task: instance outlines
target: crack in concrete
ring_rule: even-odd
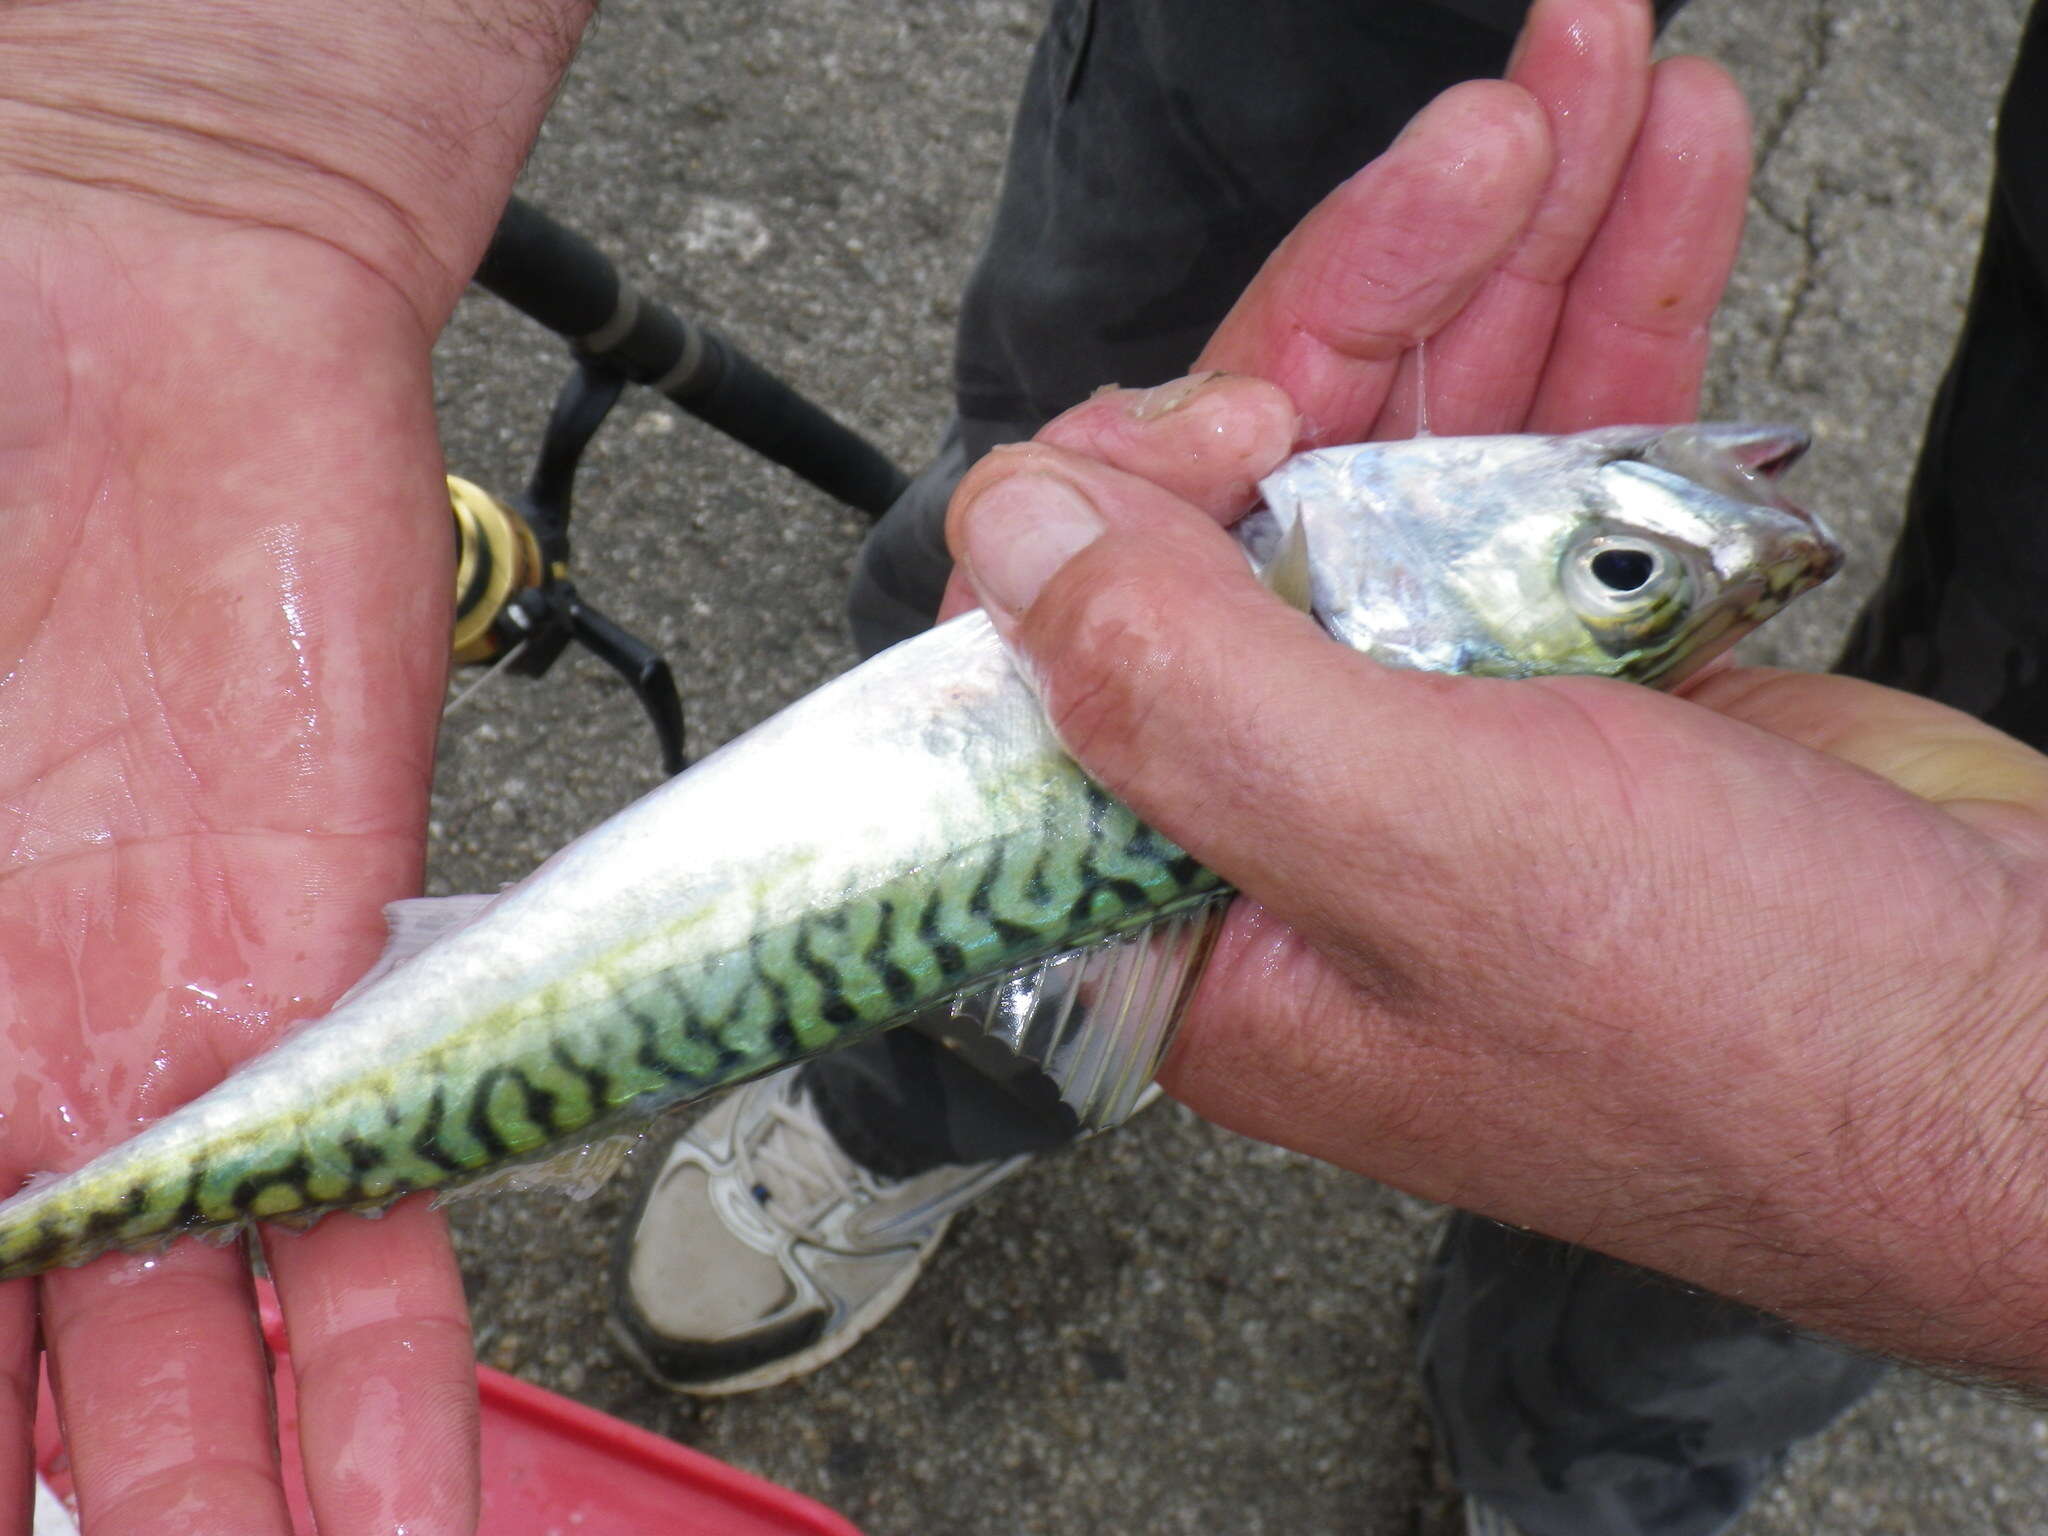
[[[1812,102],[1834,59],[1833,40],[1838,16],[1827,0],[1818,0],[1802,29],[1807,41],[1804,59],[1791,90],[1759,126],[1750,201],[1767,220],[1800,242],[1802,256],[1788,300],[1771,335],[1766,375],[1783,383],[1783,366],[1791,340],[1804,316],[1817,283],[1823,253],[1817,233],[1816,205],[1820,188],[1810,187],[1797,219],[1777,207],[1764,184],[1774,158],[1788,137],[1795,120]]]
[[[1784,384],[1784,361],[1793,337],[1806,313],[1818,282],[1818,272],[1824,254],[1816,232],[1819,189],[1815,189],[1807,198],[1797,223],[1776,214],[1759,198],[1759,204],[1772,219],[1800,242],[1802,253],[1799,269],[1794,276],[1790,295],[1772,332],[1766,367],[1768,377]]]
[[[1806,107],[1833,60],[1832,40],[1837,15],[1825,0],[1815,6],[1803,29],[1807,42],[1806,56],[1790,91],[1758,127],[1754,171],[1756,178],[1762,179],[1797,115]]]

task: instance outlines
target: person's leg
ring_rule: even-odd
[[[941,535],[944,506],[961,474],[995,443],[1020,439],[1103,383],[1150,384],[1182,373],[1268,253],[1319,198],[1379,152],[1429,98],[1458,80],[1500,72],[1520,21],[1521,0],[1298,0],[1258,7],[1227,0],[1056,0],[1028,74],[992,231],[967,284],[957,342],[957,416],[940,454],[877,528],[863,552],[848,606],[857,641],[869,653],[929,625],[950,570]],[[1031,1154],[1071,1140],[1076,1126],[1044,1081],[981,1071],[933,1037],[906,1029],[730,1097],[679,1140],[624,1232],[615,1271],[616,1331],[651,1374],[682,1390],[717,1393],[770,1384],[825,1363],[888,1313],[943,1233],[949,1214]]]
[[[1732,1523],[1792,1443],[1819,1430],[1865,1393],[1883,1373],[1883,1365],[1797,1333],[1778,1320],[1594,1253],[1457,1212],[1424,1275],[1420,1348],[1424,1387],[1459,1488],[1531,1536],[1708,1536]]]
[[[1500,73],[1521,20],[1523,0],[1296,0],[1254,7],[1214,0],[1056,0],[1027,77],[992,226],[965,287],[955,345],[956,417],[939,454],[866,542],[848,604],[856,640],[869,652],[928,626],[949,572],[941,521],[953,484],[992,445],[1021,440],[1102,385],[1149,386],[1182,374],[1266,258],[1309,208],[1382,150],[1428,100],[1455,82]]]
[[[2048,174],[2048,9],[2033,7],[2000,114],[1992,195],[1971,299],[1950,368],[1935,402],[1908,499],[1906,522],[1883,587],[1860,618],[1837,669],[1959,706],[2040,748],[2048,745],[2048,482]]]

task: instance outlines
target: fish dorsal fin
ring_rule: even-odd
[[[382,910],[387,926],[386,946],[370,969],[344,993],[335,1006],[348,1002],[440,938],[472,922],[496,899],[495,895],[469,894],[452,896],[408,898],[387,903]]]
[[[1259,573],[1261,581],[1278,597],[1303,613],[1313,613],[1313,595],[1305,517],[1298,512],[1289,522],[1272,556]]]
[[[1147,929],[1041,959],[954,1001],[948,1028],[993,1041],[1050,1076],[1084,1133],[1107,1129],[1127,1118],[1156,1074],[1201,973],[1229,899],[1218,895],[1167,917]]]

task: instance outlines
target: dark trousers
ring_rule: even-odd
[[[1332,186],[1377,154],[1433,94],[1459,80],[1499,73],[1521,17],[1520,0],[1297,0],[1255,8],[1213,0],[1057,0],[1029,73],[994,226],[963,298],[956,362],[957,416],[932,464],[868,542],[849,603],[856,636],[870,652],[928,625],[948,569],[940,522],[953,483],[991,445],[1021,438],[1104,382],[1147,386],[1181,374],[1270,250]],[[1458,1214],[1430,1265],[1422,1292],[1422,1371],[1439,1432],[1461,1486],[1495,1504],[1535,1536],[1703,1536],[1729,1523],[1791,1442],[1820,1428],[1867,1390],[1882,1369],[1763,1315],[1608,1258]],[[1997,180],[1975,292],[1954,363],[1935,406],[1893,567],[1846,649],[1841,669],[1952,702],[2038,744],[2047,744],[2048,438],[2038,424],[2048,393],[2048,179],[2028,173],[2048,152],[2048,7],[2035,9],[1999,129]],[[1073,1126],[1040,1082],[977,1073],[930,1035],[902,1030],[806,1069],[826,1121],[851,1153],[886,1176],[1052,1148],[1072,1138]]]

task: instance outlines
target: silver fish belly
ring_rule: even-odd
[[[1223,895],[1222,882],[1095,785],[1064,753],[985,620],[972,614],[879,656],[793,706],[593,830],[500,896],[397,904],[405,957],[208,1093],[73,1173],[34,1185],[0,1205],[0,1279],[245,1221],[379,1207],[408,1191],[449,1189],[554,1148],[578,1146],[617,1121],[749,1079],[886,1028],[952,998],[996,999],[1027,1024],[1056,958],[1169,922]],[[1733,428],[1680,428],[1376,445],[1304,455],[1274,477],[1246,543],[1298,577],[1302,600],[1335,636],[1397,663],[1509,676],[1579,671],[1668,683],[1831,571],[1838,556],[1823,530],[1777,495],[1774,476],[1802,445],[1794,435]],[[1190,937],[1158,994],[1147,1072],[1201,945]]]

